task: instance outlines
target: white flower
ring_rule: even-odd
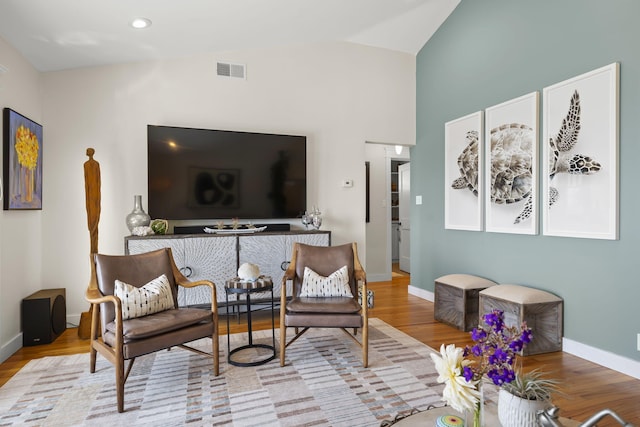
[[[132,231],[132,235],[139,236],[144,236],[153,235],[154,231],[148,226],[135,226]]]
[[[445,384],[443,395],[443,400],[454,409],[460,412],[467,410],[474,410],[480,398],[480,393],[477,389],[477,385],[478,381],[473,381],[467,382],[463,375],[463,367],[473,362],[463,359],[463,349],[455,347],[452,343],[446,346],[442,344],[440,350],[440,355],[434,353],[430,354],[439,375],[437,381]]]

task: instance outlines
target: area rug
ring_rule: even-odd
[[[125,387],[125,413],[117,413],[114,368],[99,355],[95,374],[89,373],[89,354],[49,357],[31,361],[0,389],[0,425],[55,426],[92,425],[163,426],[191,425],[196,426],[379,426],[382,421],[416,409],[422,410],[433,404],[441,406],[442,386],[436,382],[437,375],[429,355],[432,349],[378,319],[370,319],[369,368],[362,368],[360,348],[339,329],[311,329],[287,349],[286,367],[280,367],[278,359],[257,367],[235,367],[226,362],[227,336],[220,336],[221,370],[219,377],[212,376],[211,359],[183,350],[163,351],[137,359]],[[254,342],[267,342],[272,338],[270,330],[254,332]],[[246,334],[232,335],[232,348],[245,343]],[[206,339],[196,345],[206,348]]]

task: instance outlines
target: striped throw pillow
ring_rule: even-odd
[[[118,297],[122,302],[122,314],[124,320],[140,317],[174,308],[174,302],[169,281],[163,273],[162,275],[139,288],[123,282],[119,280],[115,280],[115,284],[114,295]]]
[[[353,297],[349,283],[347,266],[344,266],[327,277],[320,275],[308,267],[305,267],[300,297]]]

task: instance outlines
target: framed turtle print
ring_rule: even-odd
[[[495,232],[521,234],[537,234],[538,230],[537,208],[538,204],[537,176],[538,162],[538,120],[539,94],[537,91],[488,108],[485,112],[485,168],[486,186],[485,197],[485,229],[489,232]]]
[[[474,231],[482,231],[483,227],[482,198],[483,192],[482,165],[483,139],[483,112],[480,111],[445,123],[445,229],[454,229]]]
[[[619,63],[613,63],[543,89],[543,228],[543,235],[618,240],[618,143],[619,75]]]
[[[41,125],[14,111],[9,108],[4,108],[3,122],[4,126],[3,132],[4,136],[3,181],[4,199],[3,206],[4,210],[19,210],[42,209],[42,157],[43,129]]]

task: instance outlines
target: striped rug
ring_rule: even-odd
[[[182,350],[163,351],[137,359],[125,387],[125,413],[117,413],[113,367],[99,355],[96,373],[89,373],[89,354],[49,357],[31,361],[0,389],[0,426],[71,426],[79,425],[176,426],[180,425],[207,426],[379,426],[381,422],[410,411],[414,408],[421,410],[432,404],[441,405],[442,386],[436,383],[437,374],[429,357],[430,348],[378,319],[370,319],[369,368],[361,366],[361,351],[342,331],[331,329],[310,330],[287,349],[287,365],[280,368],[278,359],[258,367],[236,367],[226,363],[227,337],[221,335],[221,373],[218,377],[212,376],[210,359]],[[265,342],[271,339],[271,331],[254,332],[254,342]],[[232,348],[245,343],[246,334],[232,335]],[[205,339],[197,345],[207,345]]]

